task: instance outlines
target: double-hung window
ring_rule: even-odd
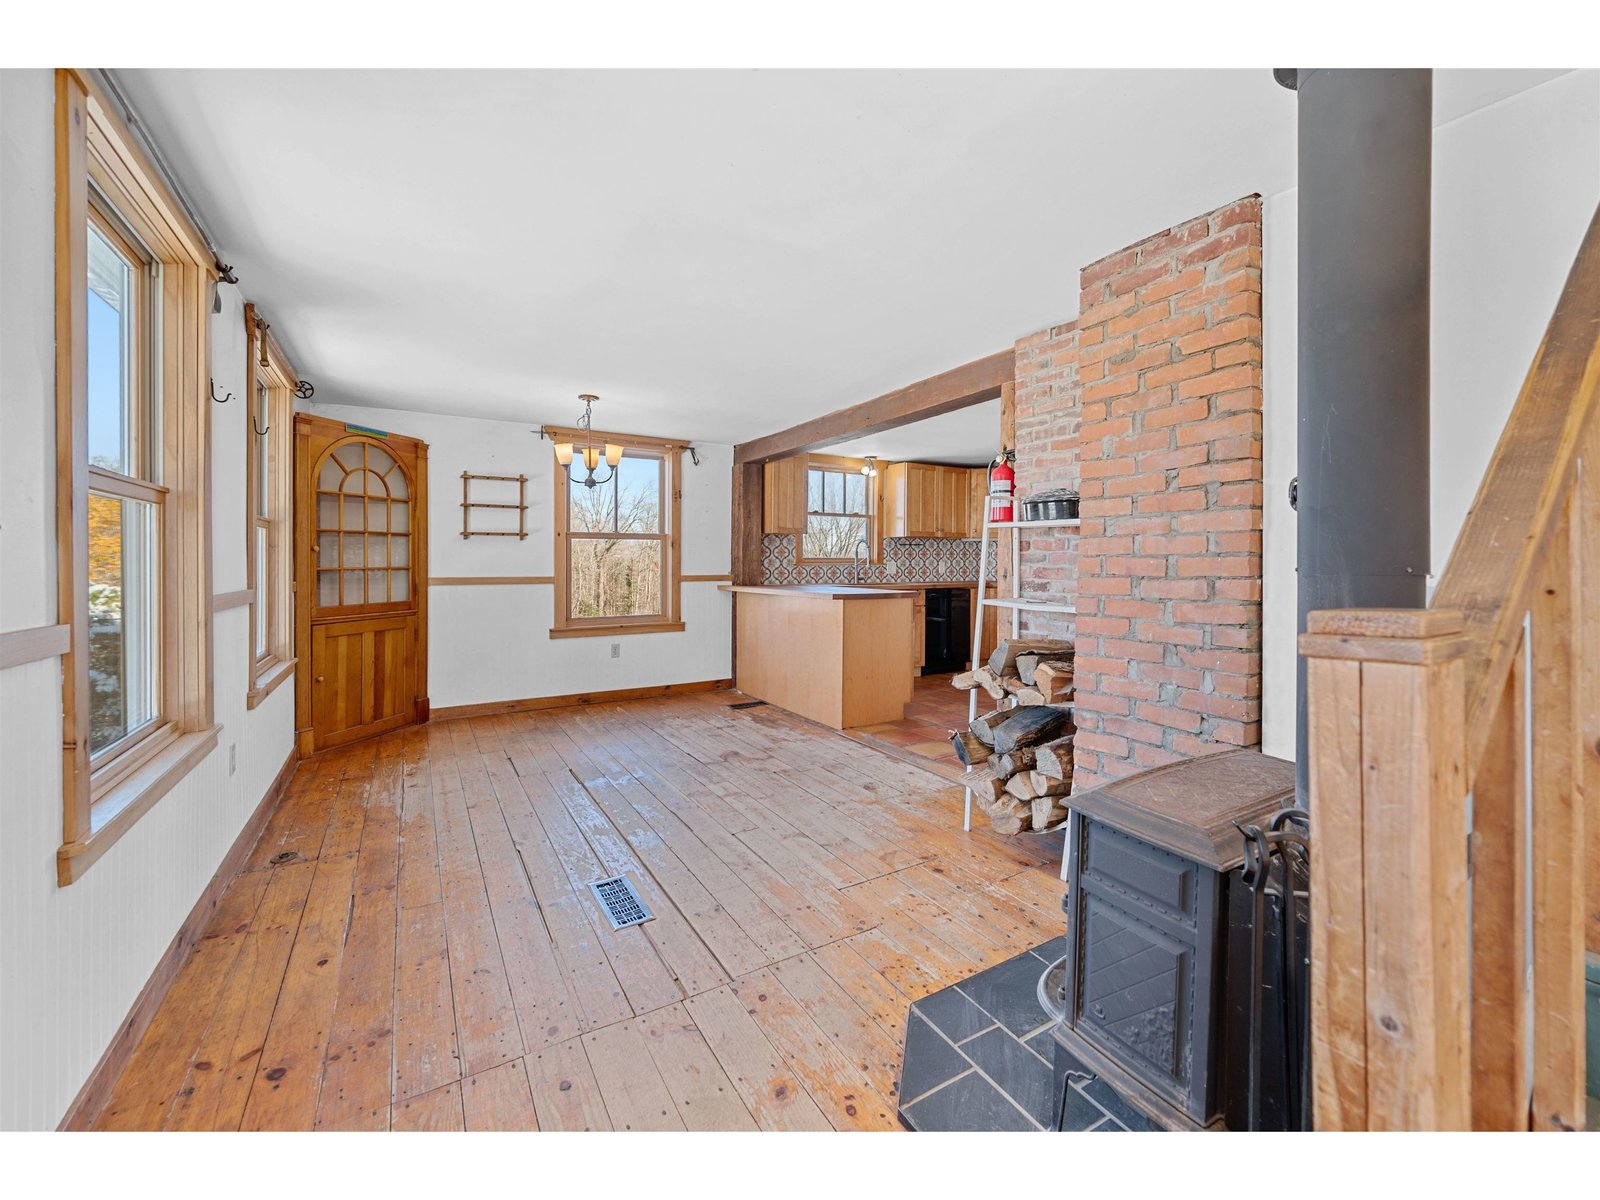
[[[801,561],[834,561],[851,559],[864,542],[871,551],[871,511],[869,479],[858,470],[819,464],[813,461],[807,469],[806,520],[799,557]]]
[[[245,305],[248,411],[245,423],[247,476],[247,545],[249,594],[249,707],[253,708],[293,674],[292,508],[293,394],[296,379],[279,345],[251,305]]]
[[[86,225],[87,259],[84,288],[86,346],[88,583],[87,632],[88,647],[89,759],[91,770],[110,763],[156,729],[160,717],[162,528],[167,491],[160,480],[159,419],[148,382],[155,348],[149,335],[152,271],[149,258],[102,202],[91,203]]]
[[[58,609],[70,632],[63,667],[63,840],[57,856],[59,884],[71,884],[217,744],[211,708],[208,337],[215,271],[205,243],[102,95],[77,71],[57,72],[56,260]]]
[[[602,460],[592,473],[577,455],[569,466],[556,465],[556,610],[552,637],[620,632],[658,632],[682,629],[679,606],[679,531],[681,446],[674,443],[606,434],[596,436],[623,447],[623,456],[614,468]]]

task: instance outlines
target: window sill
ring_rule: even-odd
[[[257,671],[256,686],[247,693],[247,710],[253,710],[284,682],[293,677],[297,659],[291,658],[286,660],[278,660],[267,663]]]
[[[565,638],[610,636],[675,632],[684,631],[686,627],[683,621],[645,624],[632,623],[624,624],[553,628],[548,633],[552,639]]]
[[[60,846],[57,854],[58,886],[67,886],[76,881],[160,799],[166,794],[217,746],[220,726],[213,726],[205,730],[180,734],[147,762],[94,801],[90,812],[91,830],[84,839]]]

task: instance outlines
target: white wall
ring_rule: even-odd
[[[553,589],[550,585],[432,586],[429,593],[429,691],[433,709],[494,701],[723,679],[731,674],[731,597],[711,581],[682,584],[683,632],[612,637],[552,639]],[[553,501],[555,464],[550,443],[538,438],[538,420],[507,422],[315,402],[305,408],[316,415],[417,437],[429,444],[430,575],[437,577],[551,576],[554,569]],[[682,567],[683,574],[726,574],[730,567],[732,446],[696,443],[700,465],[683,456]],[[461,538],[461,473],[528,475],[528,538]]]
[[[62,832],[60,675],[54,659],[0,672],[0,1065],[0,1129],[50,1128],[57,1124],[292,748],[292,687],[282,686],[256,710],[246,713],[247,609],[218,613],[212,625],[219,748],[161,800],[75,884],[56,886],[55,855]],[[51,71],[0,70],[0,455],[0,631],[55,623],[53,145],[53,83]],[[244,404],[213,405],[215,592],[244,588]],[[223,313],[213,319],[213,370],[219,392],[244,393],[243,303],[236,288],[222,287]],[[237,770],[228,772],[230,746],[237,750]]]
[[[1431,369],[1431,473],[1432,567],[1435,579],[1441,573],[1600,197],[1600,70],[1573,72],[1451,121],[1434,131]],[[1264,236],[1265,484],[1263,750],[1291,759],[1295,752],[1295,527],[1285,493],[1295,469],[1295,253],[1297,192],[1290,190],[1266,199]]]

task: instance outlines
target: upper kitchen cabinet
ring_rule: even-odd
[[[981,509],[977,510],[977,525],[974,520],[972,472],[967,468],[913,463],[892,463],[884,472],[883,536],[900,538],[964,538],[977,536],[981,530]]]
[[[976,538],[981,536],[983,526],[985,506],[987,501],[988,473],[986,468],[975,468],[968,471],[968,536]]]
[[[808,461],[807,456],[800,455],[767,462],[764,469],[764,533],[803,535],[806,521],[806,496]]]

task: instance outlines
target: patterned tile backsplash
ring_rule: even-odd
[[[868,564],[862,580],[868,583],[938,583],[975,581],[978,572],[980,539],[890,539],[884,539],[884,562]],[[762,544],[762,582],[768,584],[847,584],[857,581],[853,563],[797,564],[795,538],[788,534],[766,534]],[[991,560],[988,578],[993,579],[993,564]]]

